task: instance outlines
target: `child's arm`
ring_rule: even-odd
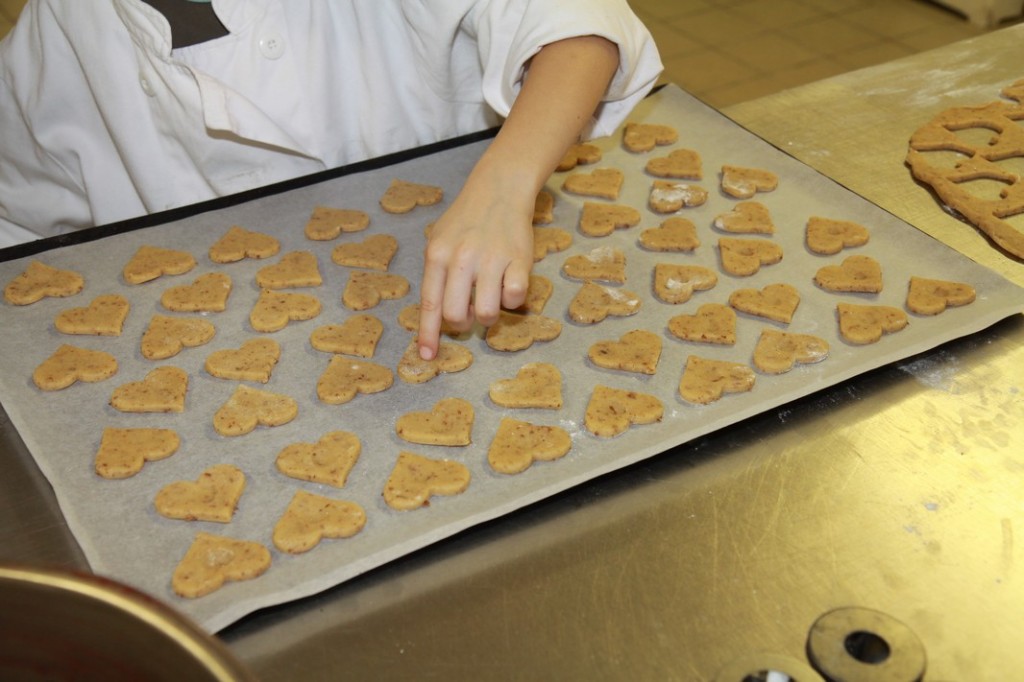
[[[590,120],[619,64],[618,46],[598,36],[583,36],[547,44],[532,58],[524,83],[499,133],[472,170],[460,194],[432,228],[426,252],[421,292],[419,343],[421,356],[429,360],[436,354],[442,318],[458,331],[468,329],[476,319],[485,326],[495,323],[501,307],[514,308],[523,304],[533,262],[532,219],[536,196],[564,154]]]

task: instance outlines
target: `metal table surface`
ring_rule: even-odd
[[[928,652],[927,682],[1014,679],[1024,667],[1024,542],[1014,539],[1024,530],[1024,319],[1019,315],[985,330],[753,418],[429,547],[314,597],[256,613],[220,633],[235,653],[263,680],[372,679],[630,679],[709,680],[738,659],[771,661],[775,656],[806,663],[808,631],[820,616],[841,606],[879,609],[911,628]],[[927,191],[913,183],[902,159],[910,133],[937,111],[955,104],[980,104],[996,98],[999,88],[1021,76],[1024,26],[736,106],[725,113],[770,142],[1018,284],[1024,284],[1024,265],[998,253],[971,229],[939,209]],[[56,506],[54,495],[5,415],[0,415],[0,560],[85,569],[86,565]]]

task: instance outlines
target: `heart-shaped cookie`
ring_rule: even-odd
[[[350,309],[359,311],[371,309],[377,305],[383,300],[391,300],[401,298],[408,293],[410,286],[408,280],[401,275],[385,273],[361,271],[352,271],[350,275],[349,281],[342,295],[342,301]]]
[[[648,205],[652,211],[661,214],[674,213],[684,208],[691,208],[701,206],[707,201],[708,195],[706,190],[697,185],[672,181],[658,180],[652,184],[648,200]]]
[[[933,315],[943,312],[949,306],[959,306],[969,304],[975,300],[976,294],[974,287],[965,283],[923,278],[912,276],[909,282],[906,304],[907,308],[916,314]]]
[[[531,274],[528,280],[528,285],[525,302],[516,311],[523,314],[531,313],[538,314],[542,313],[546,305],[554,290],[554,286],[550,279],[541,275]]]
[[[207,273],[196,278],[192,284],[172,287],[163,293],[160,300],[163,307],[168,310],[178,312],[221,312],[225,310],[228,298],[232,290],[232,280],[228,275],[221,273]]]
[[[164,275],[181,275],[191,270],[197,265],[194,257],[187,252],[144,245],[135,252],[123,269],[122,274],[125,281],[130,284],[138,284],[153,280]]]
[[[771,241],[751,239],[727,238],[719,238],[719,252],[721,264],[724,271],[735,276],[749,276],[757,273],[762,265],[769,265],[777,263],[783,259],[783,251],[779,245]]]
[[[171,317],[157,314],[152,317],[148,326],[142,336],[140,346],[143,357],[152,360],[166,359],[178,354],[183,348],[199,346],[209,342],[215,335],[216,329],[212,323],[200,318],[191,318]]]
[[[231,464],[219,464],[206,469],[196,481],[176,481],[165,486],[158,491],[154,503],[157,512],[168,518],[192,521],[205,521],[227,523],[231,521],[246,484],[246,477],[241,470]]]
[[[263,289],[276,289],[320,286],[322,282],[322,277],[320,273],[316,256],[311,251],[295,251],[286,254],[276,263],[261,268],[256,274],[256,283]]]
[[[596,342],[588,350],[588,357],[593,364],[603,368],[651,375],[655,374],[662,349],[662,341],[658,335],[648,331],[639,329],[626,332],[618,341],[608,340]]]
[[[556,366],[549,363],[535,362],[523,365],[514,378],[494,380],[489,387],[489,397],[496,405],[512,408],[560,409],[563,403],[562,392],[562,378],[561,373]]]
[[[586,427],[592,434],[602,437],[612,437],[623,433],[632,425],[650,424],[661,420],[664,410],[662,402],[655,396],[634,391],[613,388],[601,385],[596,385],[586,407],[584,422]]]
[[[554,218],[553,213],[555,198],[553,194],[547,190],[541,189],[535,199],[534,210],[532,220],[532,225],[544,224],[548,224],[552,222]]]
[[[653,287],[655,296],[663,302],[671,304],[679,304],[687,302],[692,296],[695,291],[702,291],[709,290],[717,284],[718,278],[715,272],[702,266],[691,266],[672,263],[656,263],[654,270],[654,282]]]
[[[517,474],[527,469],[536,461],[554,461],[564,456],[571,449],[572,441],[568,432],[560,427],[538,425],[503,416],[488,450],[488,461],[492,469],[502,474]]]
[[[598,197],[613,200],[618,198],[624,179],[623,171],[613,168],[599,168],[589,172],[576,172],[571,174],[563,181],[562,189],[567,192],[578,195]]]
[[[721,230],[732,233],[757,234],[774,234],[774,225],[768,208],[759,202],[745,201],[736,204],[731,211],[717,216],[714,220],[714,226]]]
[[[907,315],[901,310],[892,306],[863,305],[839,303],[837,309],[839,328],[841,336],[848,342],[859,345],[874,343],[880,340],[883,334],[898,332],[906,327],[908,323]]]
[[[681,217],[671,217],[662,222],[659,227],[644,230],[639,237],[639,244],[644,248],[651,251],[666,252],[691,252],[701,244],[696,233],[696,228],[692,221]]]
[[[461,493],[468,487],[471,477],[469,469],[461,463],[449,460],[437,460],[402,450],[384,486],[383,495],[385,502],[394,509],[403,511],[416,509],[428,505],[431,495],[453,495]]]
[[[808,221],[806,228],[805,238],[808,249],[815,253],[823,255],[830,255],[838,253],[844,248],[860,246],[867,243],[869,239],[869,232],[867,228],[851,221],[837,220],[813,216]]]
[[[292,554],[301,554],[314,548],[323,538],[336,539],[350,538],[359,533],[366,524],[366,514],[361,506],[353,502],[333,499],[300,490],[295,493],[284,513],[275,524],[272,536],[273,543],[279,550]]]
[[[568,313],[571,319],[582,324],[593,324],[601,321],[610,315],[620,317],[633,315],[641,309],[641,299],[633,292],[600,285],[588,281],[583,284],[580,289],[569,304]]]
[[[34,382],[40,389],[48,391],[64,389],[79,381],[92,383],[104,380],[114,375],[118,369],[117,359],[107,352],[81,348],[63,343],[55,352],[35,369],[32,376]]]
[[[388,213],[399,214],[410,212],[418,206],[428,206],[438,204],[443,198],[443,190],[439,187],[415,183],[394,179],[380,200],[381,207]]]
[[[253,329],[259,332],[274,332],[285,328],[290,321],[302,321],[312,319],[321,313],[321,302],[314,296],[300,293],[284,292],[279,292],[263,289],[250,314],[250,323]]]
[[[252,388],[245,385],[239,385],[231,396],[216,412],[213,417],[213,426],[218,433],[225,436],[237,436],[246,434],[252,431],[259,425],[270,427],[280,426],[293,420],[298,415],[298,404],[294,399],[288,396]]]
[[[429,361],[421,358],[417,341],[415,336],[408,346],[398,364],[397,371],[400,378],[407,383],[424,383],[443,373],[452,373],[462,371],[469,367],[473,361],[472,352],[467,348],[456,343],[440,342],[435,357]]]
[[[311,240],[320,241],[328,241],[336,238],[342,233],[358,232],[364,230],[369,226],[370,218],[366,212],[360,210],[337,208],[319,205],[314,207],[304,231],[306,237]]]
[[[27,305],[38,301],[45,297],[65,297],[79,293],[84,287],[84,278],[74,271],[59,269],[34,260],[28,264],[25,271],[14,278],[5,286],[4,293],[5,300],[15,305]]]
[[[562,267],[562,271],[565,276],[575,280],[598,281],[617,283],[624,283],[626,278],[626,258],[624,253],[618,248],[607,246],[600,246],[585,254],[576,254],[566,259]]]
[[[869,256],[858,255],[846,257],[841,264],[825,266],[819,269],[814,278],[815,283],[823,289],[836,292],[850,292],[877,293],[881,291],[883,287],[882,272],[879,263]]]
[[[709,303],[700,306],[695,314],[682,314],[672,317],[668,322],[668,329],[675,336],[680,339],[693,342],[727,345],[735,345],[736,337],[736,316],[732,308],[718,303]]]
[[[388,233],[368,236],[363,242],[338,244],[332,252],[332,261],[338,265],[382,271],[386,271],[398,249],[398,240]]]
[[[763,329],[752,358],[755,367],[765,373],[776,374],[787,372],[796,364],[810,364],[820,362],[826,359],[829,353],[829,344],[823,339],[813,335],[789,333],[771,329]]]
[[[261,575],[270,567],[271,557],[269,550],[259,543],[222,537],[200,531],[173,574],[171,582],[174,593],[186,598],[197,598],[217,590],[227,581],[236,581],[252,579]]]
[[[709,404],[718,400],[726,393],[744,392],[752,389],[755,382],[755,375],[752,369],[744,364],[703,358],[691,355],[687,360],[679,385],[679,395],[688,402],[698,404]]]
[[[556,171],[562,172],[570,170],[581,164],[591,164],[600,161],[602,157],[602,152],[598,146],[588,143],[578,143],[570,146],[556,167]]]
[[[770,192],[778,187],[778,176],[768,170],[730,165],[723,165],[721,173],[721,188],[724,193],[735,198],[748,199],[758,192]]]
[[[678,139],[678,132],[674,127],[662,124],[640,123],[628,122],[623,129],[623,147],[632,152],[644,152],[649,151],[657,145],[663,146],[675,143]]]
[[[404,307],[399,313],[397,317],[399,325],[404,329],[411,332],[417,331],[419,327],[420,309],[420,303],[415,303]],[[442,320],[440,334],[453,338],[467,335],[471,332],[461,332],[453,329],[448,322]]]
[[[174,430],[159,428],[120,428],[106,427],[103,432],[99,448],[96,453],[94,467],[99,476],[109,479],[121,479],[133,476],[141,470],[146,462],[161,460],[175,453],[180,445],[180,438]]]
[[[657,177],[698,180],[702,179],[702,161],[700,155],[695,151],[687,149],[676,149],[664,157],[656,157],[649,160],[645,167],[646,172]]]
[[[351,316],[340,324],[323,326],[316,329],[312,332],[310,339],[311,346],[317,350],[332,353],[339,353],[367,358],[372,358],[375,352],[376,346],[384,331],[384,325],[379,319],[373,316],[364,314]]]
[[[161,366],[150,371],[141,381],[124,384],[114,389],[109,404],[119,411],[133,413],[166,412],[183,412],[188,385],[188,374],[182,369],[169,366]]]
[[[408,442],[427,445],[462,446],[472,444],[471,435],[475,414],[472,404],[460,398],[444,398],[436,403],[430,411],[417,411],[404,414],[397,419],[395,428],[398,436]]]
[[[795,287],[784,283],[768,284],[760,290],[754,289],[740,289],[733,292],[729,298],[729,304],[738,311],[784,323],[790,323],[801,300],[799,292]]]
[[[387,367],[364,360],[356,360],[348,357],[336,355],[332,357],[327,367],[318,380],[317,385],[317,395],[322,402],[329,404],[342,404],[350,401],[359,393],[370,394],[385,390],[393,384],[393,371]]]
[[[249,381],[267,383],[280,357],[281,352],[280,345],[274,340],[267,338],[256,338],[244,342],[240,348],[215,351],[208,356],[205,363],[205,370],[212,376],[223,379]]]
[[[277,254],[280,248],[280,241],[267,234],[248,230],[236,225],[231,227],[219,240],[210,247],[208,254],[210,260],[216,263],[233,263],[247,258],[256,259],[263,259]]]
[[[130,307],[128,300],[122,296],[115,294],[97,296],[85,307],[67,309],[58,314],[54,323],[57,330],[64,334],[83,335],[119,336],[121,332]]]
[[[533,227],[534,262],[539,262],[549,253],[564,251],[572,244],[572,236],[570,232],[561,228],[553,227],[546,228],[542,227]]]
[[[485,333],[485,340],[488,346],[495,350],[511,352],[523,350],[531,346],[535,342],[553,340],[560,335],[562,327],[561,322],[553,318],[531,314],[523,315],[502,311],[497,322],[490,326]]]
[[[300,480],[329,485],[340,488],[344,486],[348,476],[361,454],[361,442],[355,434],[345,431],[334,431],[326,434],[315,443],[300,442],[285,446],[276,456],[276,468],[285,475]]]
[[[639,224],[641,217],[640,212],[631,206],[616,204],[601,204],[594,202],[584,202],[580,215],[579,228],[582,234],[592,237],[601,237],[609,235],[616,229],[625,229]]]

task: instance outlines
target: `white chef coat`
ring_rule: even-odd
[[[498,125],[508,112],[520,86],[526,62],[546,43],[578,35],[600,35],[618,44],[621,62],[590,130],[594,136],[610,133],[653,85],[662,67],[650,34],[622,0],[213,0],[213,8],[230,35],[172,51],[169,25],[163,15],[140,0],[29,0],[18,23],[0,44],[0,246],[194,203]]]

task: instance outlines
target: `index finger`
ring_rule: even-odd
[[[443,296],[446,280],[446,268],[440,265],[432,265],[428,259],[424,267],[424,273],[421,285],[419,325],[418,326],[418,338],[419,352],[422,359],[427,360],[433,359],[437,355],[442,319],[442,306]]]

